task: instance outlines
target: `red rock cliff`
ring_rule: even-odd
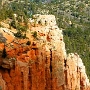
[[[6,44],[5,48],[7,53],[7,57],[3,58],[2,57],[2,56],[4,45],[2,42],[0,45],[0,88],[2,88],[2,90],[90,90],[89,86],[89,82],[87,76],[85,72],[85,68],[82,62],[82,61],[77,54],[71,54],[67,56],[65,50],[65,45],[63,41],[62,29],[61,31],[56,24],[55,17],[52,15],[35,15],[33,20],[30,20],[30,25],[29,29],[27,33],[27,37],[30,39],[19,39],[15,38],[10,31],[4,28],[1,28],[1,36],[5,39],[6,37]],[[37,32],[37,36],[35,37],[31,34],[35,32]],[[29,41],[32,43],[30,45],[26,44],[28,40]],[[9,37],[8,35],[9,32]]]

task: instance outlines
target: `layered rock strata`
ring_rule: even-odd
[[[89,90],[89,82],[87,76],[85,72],[85,68],[82,62],[82,61],[77,54],[71,54],[68,56],[66,55],[65,46],[63,39],[62,30],[60,30],[56,24],[55,17],[52,15],[34,15],[33,19],[31,20],[30,18],[30,25],[27,35],[28,39],[22,39],[24,40],[13,38],[11,39],[13,40],[8,41],[8,37],[4,35],[3,34],[4,33],[5,35],[5,32],[2,31],[2,35],[5,39],[7,44],[5,47],[3,43],[1,44],[0,45],[0,56],[0,88],[2,88],[2,90]],[[5,48],[7,53],[7,57],[6,58],[2,58],[1,56],[3,48]],[[26,44],[28,40],[29,41],[32,43],[30,45]],[[36,36],[32,33],[35,33],[36,31]],[[13,37],[13,36],[14,35],[10,36]]]

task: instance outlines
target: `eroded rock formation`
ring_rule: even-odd
[[[8,33],[6,32],[1,32],[2,34],[7,41],[8,42],[5,42],[10,44],[6,44],[5,48],[7,52],[7,57],[5,58],[3,58],[0,56],[0,87],[1,85],[2,90],[90,90],[89,85],[89,81],[85,72],[85,68],[82,62],[82,61],[77,54],[71,54],[67,56],[66,54],[65,47],[63,40],[62,30],[60,30],[56,24],[55,17],[52,15],[34,15],[34,17],[32,20],[30,19],[29,29],[27,35],[28,39],[18,39],[16,38],[11,34],[12,39],[8,40],[10,38],[4,35],[3,34]],[[0,44],[0,51],[1,51],[0,55],[1,55],[2,51],[4,47],[4,43]],[[31,34],[35,32],[37,32],[37,37]],[[26,45],[27,41],[30,41],[31,43],[30,45]]]
[[[70,53],[67,57],[66,61],[65,76],[66,80],[65,78],[66,82],[65,80],[66,84],[66,90],[89,90],[90,89],[89,86],[90,86],[89,79],[88,79],[85,71],[85,67],[81,59],[77,53],[73,54],[74,53]]]

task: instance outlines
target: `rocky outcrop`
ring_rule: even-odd
[[[14,37],[13,33],[10,29],[4,28],[0,28],[0,43],[9,43],[13,41],[15,37]]]
[[[13,58],[8,58],[6,59],[7,58],[3,59],[1,63],[1,67],[3,67],[5,69],[10,69],[15,68],[15,60],[17,59]]]
[[[76,53],[74,54],[72,53],[68,55],[66,61],[65,75],[66,81],[65,80],[66,84],[66,90],[89,90],[90,89],[89,86],[90,86],[89,79],[87,77],[85,70],[85,66],[84,66],[82,61],[78,54]]]
[[[7,45],[4,47],[4,46],[4,44],[0,44],[0,49],[1,51],[5,48],[7,53],[7,57],[5,58],[0,57],[0,85],[2,89],[3,90],[89,90],[89,81],[85,72],[85,68],[80,57],[76,54],[69,54],[68,56],[66,55],[65,46],[63,39],[62,30],[60,30],[56,24],[55,17],[52,15],[34,15],[33,19],[30,22],[28,33],[26,34],[28,38],[29,39],[17,39],[14,37],[13,41],[8,44],[8,42],[7,40]],[[26,43],[28,42],[26,41],[30,41],[30,45]],[[6,36],[2,34],[3,36],[8,39],[7,36]],[[0,53],[0,54],[1,55],[3,53]],[[36,33],[35,35],[33,34]]]

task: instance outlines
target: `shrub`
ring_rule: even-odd
[[[37,39],[37,32],[36,31],[32,33],[32,36]]]
[[[16,32],[18,33],[14,33],[14,36],[21,39],[25,39],[26,38],[26,34],[23,35],[21,32],[21,31]]]
[[[18,33],[14,33],[15,38],[16,37],[21,38],[22,35],[20,31],[16,32]]]
[[[30,45],[32,43],[29,41],[27,41],[26,45]]]
[[[10,27],[11,26],[16,29],[16,24],[14,20],[10,23]]]
[[[25,26],[23,26],[19,24],[17,26],[17,30],[24,32],[27,31],[27,27]]]

